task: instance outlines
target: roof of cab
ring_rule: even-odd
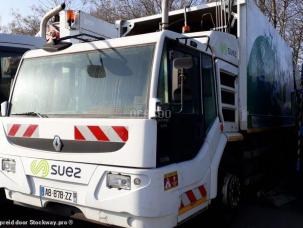
[[[42,49],[33,50],[26,53],[23,58],[30,58],[50,56],[57,55],[90,51],[101,49],[115,48],[147,44],[152,43],[156,43],[163,39],[167,37],[174,39],[180,38],[185,36],[179,33],[174,32],[166,30],[166,31],[157,32],[139,35],[110,39],[91,42],[76,44],[74,44],[68,48],[60,51],[54,52],[48,52]],[[199,44],[201,49],[207,47],[203,44]]]

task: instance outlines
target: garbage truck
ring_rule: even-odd
[[[82,41],[74,44],[69,37],[55,38],[42,49],[29,51],[23,56],[13,84],[9,99],[1,104],[0,157],[1,161],[0,184],[9,200],[24,206],[61,213],[99,223],[124,227],[174,227],[206,209],[215,201],[232,210],[238,207],[242,189],[258,181],[264,170],[262,164],[266,166],[274,165],[279,153],[294,127],[294,116],[292,110],[292,96],[294,89],[292,51],[252,1],[246,0],[216,2],[169,12],[166,0],[162,2],[162,14],[135,19],[116,21],[119,37],[111,39],[97,38],[93,42],[84,34],[72,38]]]

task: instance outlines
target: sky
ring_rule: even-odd
[[[12,19],[11,15],[12,9],[17,9],[21,14],[25,15],[30,14],[30,7],[37,1],[33,0],[10,0],[8,1],[3,1],[1,5],[1,9],[0,14],[1,19],[0,23],[1,25],[5,25],[10,22],[11,18]]]
[[[39,4],[41,2],[47,2],[47,0],[2,0],[1,2],[0,21],[0,25],[4,26],[8,24],[12,19],[11,13],[12,11],[12,9],[17,10],[23,15],[27,15],[31,14],[31,6],[37,4]],[[73,5],[76,10],[80,9],[82,5],[80,0],[73,0]]]

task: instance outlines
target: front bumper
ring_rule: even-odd
[[[7,198],[16,202],[42,208],[47,208],[49,203],[53,202],[78,208],[86,218],[97,222],[125,227],[173,227],[177,225],[178,210],[180,205],[179,193],[177,187],[165,192],[163,178],[165,173],[176,171],[174,165],[160,169],[147,169],[149,170],[83,164],[79,163],[59,162],[62,174],[62,168],[64,164],[71,167],[78,166],[82,169],[85,180],[76,182],[74,178],[69,179],[58,175],[58,177],[41,177],[39,173],[35,175],[30,173],[29,162],[30,158],[14,156],[4,156],[7,158],[16,160],[16,173],[7,173],[1,169],[2,187],[5,188]],[[40,197],[40,186],[48,186],[54,188],[77,191],[77,203],[71,203]],[[132,185],[131,190],[125,190],[111,189],[106,186],[106,176],[108,172],[120,173],[130,175],[132,180]],[[139,177],[141,181],[140,185],[134,185],[133,180]],[[48,160],[49,165],[57,162]],[[52,167],[49,167],[49,172],[51,172]]]

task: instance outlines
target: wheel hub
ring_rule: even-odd
[[[223,189],[222,187],[223,204],[229,208],[233,209],[238,208],[240,200],[240,179],[236,176],[231,174],[227,174],[225,177],[224,182]]]

